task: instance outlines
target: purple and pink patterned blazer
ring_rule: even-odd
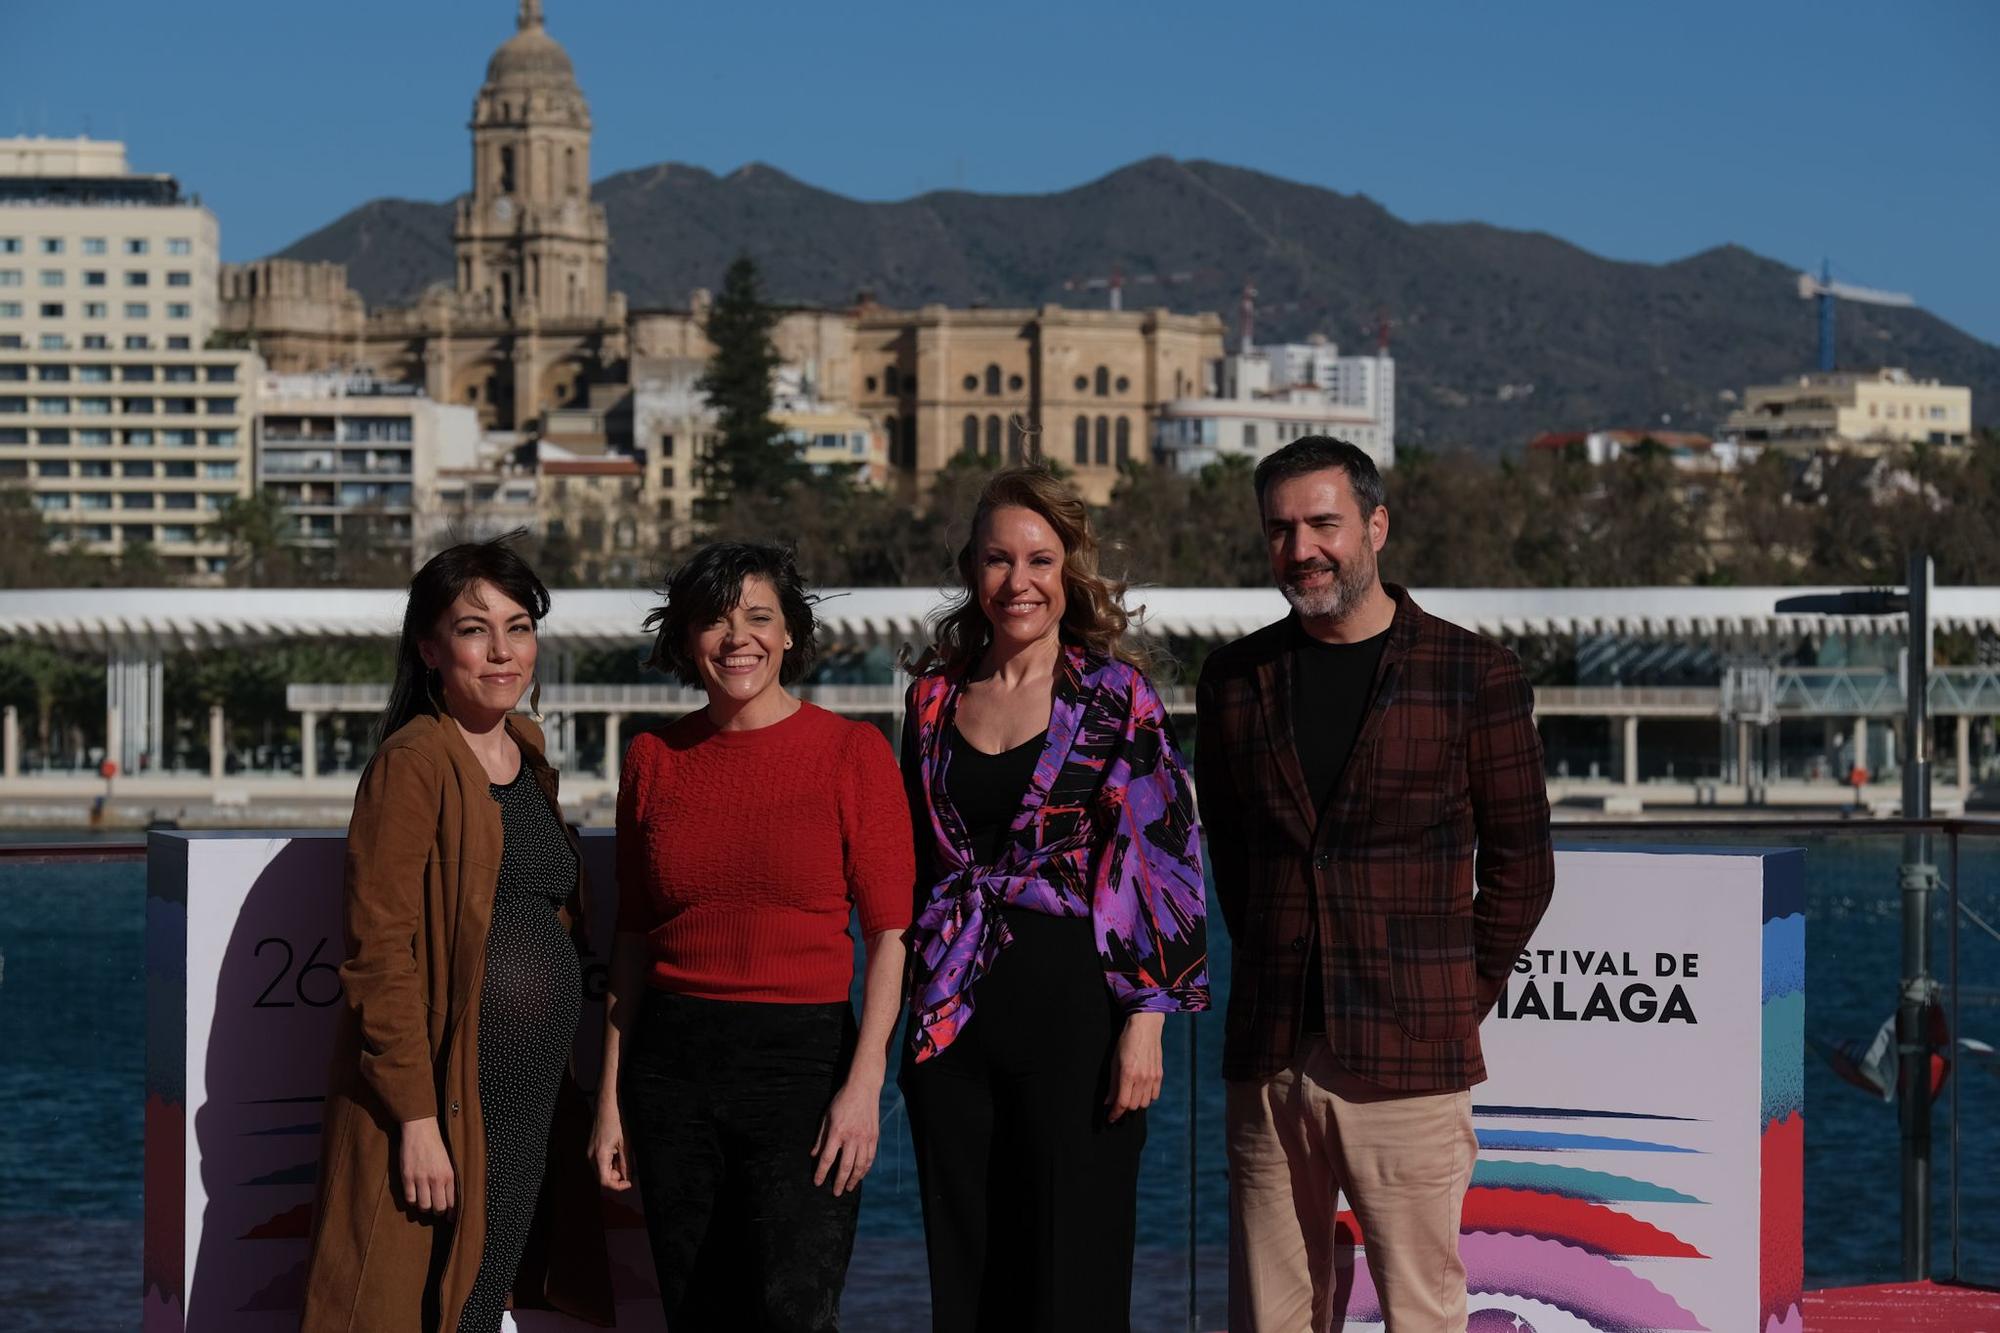
[[[975,864],[968,834],[947,795],[948,739],[964,675],[939,669],[915,679],[908,693],[903,743],[903,770],[918,847],[919,881],[911,945],[911,1046],[919,1063],[943,1051],[972,1017],[976,984],[1010,940],[1000,906],[1091,920],[1108,987],[1125,1012],[1190,1012],[1208,1008],[1205,894],[1197,820],[1187,769],[1174,743],[1163,703],[1141,671],[1120,661],[1067,645],[1057,670],[1048,733],[1028,790],[995,864]]]

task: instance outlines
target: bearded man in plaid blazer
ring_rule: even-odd
[[[1336,1323],[1336,1194],[1344,1191],[1358,1219],[1367,1261],[1391,1333],[1465,1329],[1467,1291],[1457,1243],[1462,1203],[1476,1152],[1468,1089],[1485,1076],[1477,1028],[1551,900],[1554,876],[1544,772],[1530,689],[1511,651],[1422,611],[1402,587],[1380,582],[1376,561],[1390,530],[1380,474],[1363,450],[1325,436],[1305,436],[1266,458],[1256,469],[1257,496],[1273,574],[1295,613],[1211,654],[1200,677],[1195,775],[1217,892],[1234,948],[1224,1056],[1231,1197],[1231,1333],[1317,1333]]]

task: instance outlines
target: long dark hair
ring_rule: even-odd
[[[667,576],[660,605],[647,615],[642,627],[655,635],[653,650],[643,665],[670,675],[685,686],[699,686],[702,682],[689,645],[693,632],[723,618],[738,605],[746,577],[761,577],[773,585],[793,646],[781,658],[780,684],[788,687],[806,676],[817,656],[817,620],[813,609],[819,598],[807,590],[792,549],[768,544],[723,541],[706,544]]]
[[[550,594],[535,572],[508,544],[526,535],[523,529],[488,541],[462,543],[443,550],[427,561],[410,582],[389,702],[377,723],[376,745],[418,716],[439,716],[441,701],[435,698],[419,645],[435,632],[439,621],[466,588],[482,580],[526,609],[538,626],[550,608]]]

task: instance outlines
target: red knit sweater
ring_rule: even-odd
[[[634,738],[625,755],[618,801],[619,929],[647,937],[651,986],[704,998],[790,1003],[846,1000],[853,977],[853,947],[847,931],[850,910],[857,911],[864,935],[907,927],[911,919],[915,875],[910,818],[896,760],[881,731],[806,703],[783,721],[752,731],[718,731],[703,710]]]

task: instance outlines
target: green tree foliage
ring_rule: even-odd
[[[238,587],[277,587],[298,586],[303,581],[297,551],[287,544],[292,534],[293,521],[280,499],[271,493],[260,491],[225,502],[214,521],[214,532],[230,545],[229,582]]]
[[[707,370],[696,386],[706,397],[717,417],[717,441],[700,463],[706,503],[710,515],[737,496],[776,495],[783,492],[805,472],[794,449],[773,419],[773,377],[780,363],[772,337],[779,313],[764,301],[757,267],[749,255],[739,255],[727,270],[721,290],[709,312],[704,331],[715,350]]]
[[[80,763],[84,745],[102,740],[105,697],[105,666],[103,660],[60,651],[37,643],[0,644],[0,706],[15,706],[20,719],[25,746],[45,764],[60,755]]]

